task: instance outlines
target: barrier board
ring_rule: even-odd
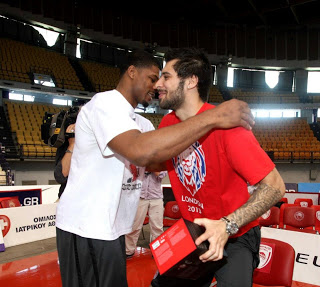
[[[320,193],[320,183],[298,183],[298,192],[317,193]]]
[[[2,230],[0,233],[0,252],[6,251],[5,250],[5,246],[3,237]]]
[[[286,192],[298,192],[298,184],[294,183],[285,183]]]
[[[295,199],[298,198],[307,198],[312,199],[313,203],[313,205],[317,205],[320,204],[320,194],[318,193],[310,193],[296,192],[292,193],[290,192],[286,192],[284,197],[288,199],[288,203],[294,203]]]
[[[0,229],[2,232],[4,239],[4,243],[6,248],[8,247],[41,240],[57,236],[56,235],[55,222],[56,207],[56,203],[51,204],[26,206],[11,208],[6,208],[0,209]]]
[[[20,189],[22,190],[16,188],[16,190],[0,190],[0,198],[9,197],[18,197],[18,199],[21,205],[24,206],[37,205],[42,203],[42,192],[41,188],[31,189]]]
[[[25,191],[29,190],[40,189],[42,190],[41,197],[41,203],[44,204],[55,203],[58,198],[58,194],[60,186],[61,185],[34,185],[30,186],[0,186],[0,192],[7,192],[19,190],[20,191]]]
[[[262,227],[261,230],[262,237],[275,239],[283,241],[288,243],[294,247],[295,251],[295,263],[294,267],[293,280],[295,281],[312,284],[320,287],[320,247],[320,235],[306,233],[266,227]]]

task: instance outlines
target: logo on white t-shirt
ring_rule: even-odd
[[[142,185],[140,176],[141,178],[140,170],[141,168],[132,164],[127,161],[126,160],[124,174],[122,184],[122,190],[141,190]]]
[[[132,164],[129,165],[132,176],[132,178],[128,179],[131,181],[129,182],[133,182],[136,181],[139,176],[139,167],[136,166]]]
[[[172,159],[175,170],[178,177],[180,181],[189,192],[193,197],[201,187],[205,179],[206,173],[205,156],[202,147],[199,142],[196,142],[183,152],[177,156]]]

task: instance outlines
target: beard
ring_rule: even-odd
[[[185,95],[183,90],[185,81],[183,80],[182,79],[179,83],[178,87],[175,91],[171,93],[170,98],[169,100],[168,95],[168,94],[162,99],[161,99],[159,104],[160,108],[165,109],[177,110],[183,103],[185,99]]]
[[[145,108],[147,108],[149,106],[149,102],[145,101],[142,101],[141,105]]]

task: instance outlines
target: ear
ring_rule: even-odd
[[[188,79],[187,82],[188,84],[187,85],[188,89],[192,89],[196,87],[197,87],[198,83],[198,77],[194,75]]]
[[[127,72],[128,76],[132,79],[134,79],[136,73],[136,69],[135,66],[132,65],[128,67]]]

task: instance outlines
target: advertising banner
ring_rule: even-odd
[[[271,238],[286,242],[292,246],[295,250],[295,263],[294,267],[293,280],[295,281],[312,284],[320,286],[320,247],[320,236],[316,234],[312,234],[301,232],[292,231],[273,228],[263,227],[262,226],[261,231],[262,237],[267,238]]]
[[[286,192],[290,192],[288,193],[294,192],[292,193],[298,192],[298,184],[296,183],[285,183]]]
[[[4,240],[3,237],[2,232],[0,232],[0,252],[6,251],[5,250]]]
[[[21,191],[25,191],[27,192],[41,189],[41,199],[40,199],[42,204],[48,204],[57,202],[60,185],[61,184],[56,184],[58,185],[39,185],[19,186],[0,186],[0,193],[2,192]]]
[[[13,190],[1,190],[0,193],[0,199],[6,197],[18,197],[20,204],[23,206],[37,205],[42,203],[42,192],[41,188],[37,188],[39,189],[33,189]]]
[[[12,246],[50,238],[56,236],[55,223],[56,203],[52,203],[54,204],[38,205],[17,207],[0,209],[0,229],[2,232],[4,240],[4,244],[6,248]]]
[[[319,193],[320,191],[320,183],[298,183],[298,192],[315,193]]]

